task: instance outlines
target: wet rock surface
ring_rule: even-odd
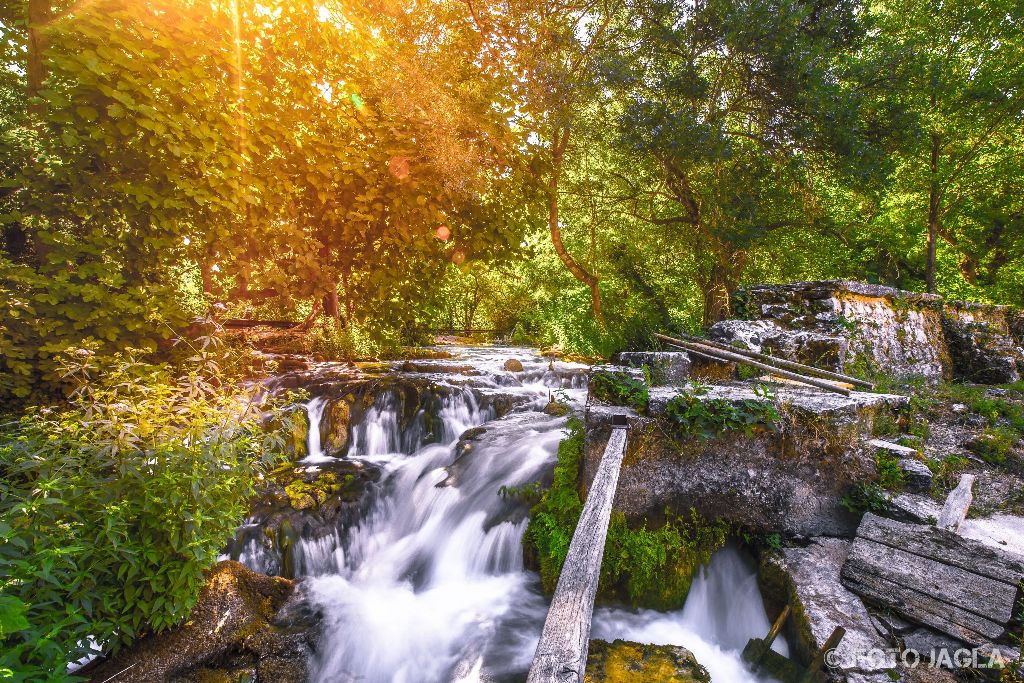
[[[307,663],[316,642],[319,618],[304,606],[292,581],[254,572],[238,562],[224,561],[213,567],[187,622],[182,626],[161,634],[144,638],[126,651],[107,661],[90,666],[86,673],[97,683],[108,680],[121,680],[142,683],[203,683],[213,680],[238,680],[251,673],[251,680],[300,683],[307,679]]]
[[[697,661],[690,651],[680,646],[644,644],[621,640],[610,642],[592,639],[589,645],[584,683],[710,683],[711,679],[708,673]]]
[[[816,538],[805,547],[786,548],[763,554],[759,578],[770,616],[780,613],[784,604],[790,604],[791,616],[786,625],[786,632],[798,660],[807,663],[839,625],[846,629],[846,634],[837,649],[836,661],[844,663],[840,670],[843,675],[887,675],[888,668],[864,655],[872,650],[889,648],[889,643],[879,635],[867,610],[859,597],[844,587],[839,579],[851,542],[834,538]]]

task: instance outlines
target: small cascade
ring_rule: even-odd
[[[749,671],[739,656],[750,637],[763,638],[770,625],[757,584],[757,575],[752,561],[731,543],[714,554],[708,566],[701,568],[692,585],[683,609],[666,613],[649,610],[630,611],[618,609],[600,608],[595,611],[591,637],[610,641],[620,639],[653,644],[680,645],[690,650],[711,675],[712,683],[768,683]],[[789,653],[785,637],[779,636],[772,645],[773,649],[785,655]]]
[[[331,457],[324,454],[321,445],[321,426],[324,411],[329,402],[325,396],[318,396],[309,401],[306,406],[309,425],[309,431],[307,437],[307,456],[301,461],[306,464],[313,464],[333,461]]]

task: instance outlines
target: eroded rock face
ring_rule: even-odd
[[[807,662],[825,642],[837,625],[846,628],[846,634],[837,649],[837,661],[842,663],[841,672],[851,680],[864,681],[887,680],[887,670],[883,663],[863,654],[876,649],[886,649],[890,644],[880,636],[862,601],[840,583],[840,572],[851,544],[846,540],[834,538],[815,538],[806,548],[788,548],[762,554],[759,579],[769,615],[773,617],[780,613],[785,603],[790,605],[791,615],[784,629],[799,661]]]
[[[711,683],[710,675],[697,661],[690,651],[680,646],[643,644],[629,641],[619,640],[610,643],[602,640],[590,640],[589,645],[584,683]]]
[[[738,429],[708,440],[696,435],[678,435],[662,416],[670,399],[678,392],[674,389],[656,388],[650,390],[649,415],[643,417],[619,407],[591,405],[586,413],[587,431],[581,481],[585,488],[593,479],[616,414],[627,413],[630,429],[627,451],[620,474],[615,506],[634,522],[660,518],[667,509],[676,514],[688,515],[692,507],[707,519],[722,518],[747,528],[796,536],[853,535],[858,520],[840,504],[852,484],[874,480],[877,471],[871,449],[866,444],[877,411],[890,410],[906,401],[902,397],[854,392],[850,397],[795,387],[779,387],[777,397],[784,418],[776,431],[755,426],[750,436]],[[740,402],[757,398],[751,385],[742,383],[712,386],[705,398]]]
[[[97,683],[128,669],[127,679],[139,683],[156,683],[219,680],[236,680],[238,676],[252,671],[256,679],[284,683],[301,683],[307,679],[306,664],[313,651],[317,637],[318,617],[306,609],[292,581],[253,572],[238,562],[225,561],[217,564],[211,571],[188,621],[176,629],[143,639],[113,659],[90,667],[88,674]]]
[[[954,374],[957,378],[977,383],[992,384],[1011,383],[1017,381],[1024,372],[1024,351],[1021,347],[1022,342],[1012,335],[1010,310],[1003,306],[989,306],[954,302],[947,305],[943,319],[944,330],[953,361]]]
[[[758,327],[719,323],[712,327],[711,335],[721,341],[754,342],[764,350],[793,360],[836,370],[875,369],[901,376],[921,375],[938,379],[949,373],[949,355],[942,329],[942,298],[935,295],[921,294],[853,281],[816,281],[776,285],[761,285],[743,289],[738,296],[738,311]]]

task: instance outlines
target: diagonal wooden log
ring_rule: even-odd
[[[867,381],[852,376],[823,369],[771,355],[735,347],[728,344],[683,333],[678,333],[682,340],[734,353],[765,362],[767,364],[801,373],[847,383],[873,390],[875,385]]]
[[[757,361],[736,353],[724,351],[700,344],[692,343],[658,334],[654,334],[655,337],[671,345],[699,355],[726,362],[743,363],[767,372],[813,386],[823,390],[847,396],[851,393],[848,389],[833,384],[828,381],[781,369],[775,366]]]
[[[615,427],[608,442],[572,539],[551,603],[526,683],[582,683],[584,675],[593,608],[597,590],[607,532],[621,464],[625,452],[627,431],[625,427]]]

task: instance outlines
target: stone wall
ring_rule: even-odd
[[[962,378],[973,381],[998,383],[1017,381],[1024,369],[1024,314],[1007,307],[944,301],[942,297],[858,282],[834,280],[745,287],[737,296],[737,314],[743,319],[718,322],[709,331],[713,339],[742,345],[809,364],[857,374],[872,372],[904,377],[919,376],[934,379]]]

